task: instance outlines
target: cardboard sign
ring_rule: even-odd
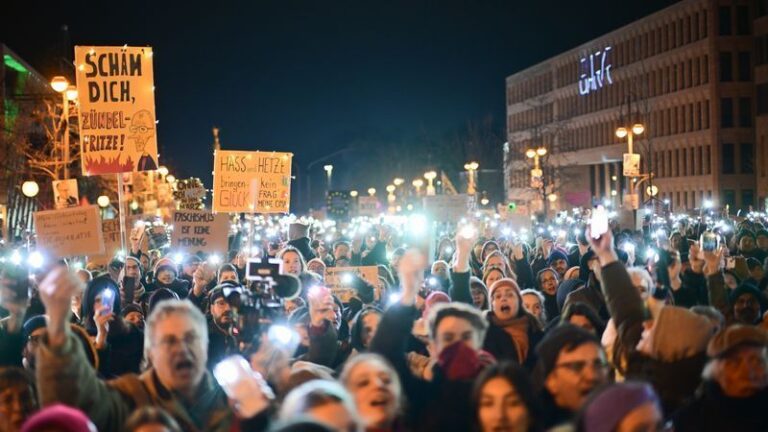
[[[104,253],[102,254],[89,256],[89,261],[98,265],[105,265],[109,263],[116,254],[120,251],[121,245],[119,219],[115,218],[111,219],[106,219],[102,220],[102,236],[104,247]]]
[[[361,266],[359,267],[327,267],[325,271],[324,280],[325,286],[343,302],[346,303],[355,295],[355,290],[349,286],[349,282],[345,280],[345,275],[356,275],[374,286],[380,288],[378,276],[378,268],[375,266]]]
[[[289,213],[292,153],[287,153],[248,151],[231,151],[217,150],[214,157],[213,204],[213,212],[248,213]]]
[[[68,179],[66,180],[56,180],[52,182],[54,199],[54,203],[55,209],[61,209],[79,206],[79,198],[77,180],[75,179]]]
[[[379,205],[378,201],[376,197],[370,196],[359,196],[358,199],[358,209],[357,216],[365,216],[374,217],[379,215]]]
[[[104,253],[101,222],[98,206],[85,206],[68,209],[34,212],[34,220],[37,237],[37,247],[44,250],[57,258],[85,255],[96,255]]]
[[[80,103],[80,125],[82,169],[83,175],[110,174],[137,171],[157,170],[158,166],[156,121],[154,98],[152,51],[151,47],[97,47],[75,46],[75,56],[77,89]]]
[[[456,195],[437,195],[424,197],[423,201],[424,211],[431,216],[432,220],[444,222],[458,222],[461,218],[466,216],[471,209],[472,204],[466,194],[460,194]]]
[[[206,211],[184,210],[175,210],[172,215],[173,230],[171,236],[171,247],[175,249],[182,249],[190,253],[195,253],[202,250],[207,253],[214,252],[225,254],[228,250],[229,218],[227,214],[216,214]]]

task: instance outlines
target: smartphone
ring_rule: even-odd
[[[594,239],[598,239],[604,234],[608,232],[609,228],[608,213],[603,206],[597,206],[597,208],[592,212],[590,229],[591,235]]]
[[[102,315],[106,315],[109,313],[113,312],[113,310],[115,299],[115,292],[111,289],[104,289],[101,293],[101,302],[102,306],[107,306],[101,313]]]
[[[712,252],[716,251],[719,245],[719,237],[714,233],[710,231],[707,231],[702,234],[701,239],[702,250],[706,252]]]
[[[134,299],[135,290],[136,286],[136,278],[127,276],[124,276],[122,286],[123,284],[123,294],[126,303],[132,303]]]
[[[213,370],[213,375],[221,387],[229,398],[242,404],[243,402],[253,398],[255,392],[262,392],[267,400],[275,397],[271,393],[268,387],[262,385],[259,381],[259,375],[252,370],[248,362],[241,355],[233,355],[223,360],[216,365]]]

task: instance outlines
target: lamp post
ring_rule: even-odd
[[[388,193],[387,200],[389,203],[393,203],[396,199],[394,193],[397,187],[393,184],[391,184],[386,186],[386,190]]]
[[[644,125],[640,123],[635,123],[629,128],[622,126],[617,128],[615,132],[616,137],[620,139],[627,138],[628,148],[628,152],[623,155],[623,176],[635,179],[638,177],[642,177],[640,171],[640,154],[634,154],[634,137],[644,134]],[[639,207],[640,201],[638,193],[637,181],[634,188],[630,188],[632,193],[626,198],[634,211]],[[652,173],[647,174],[649,184],[648,190],[653,190],[652,177]],[[654,195],[649,194],[653,200]]]
[[[437,173],[434,171],[429,171],[424,173],[424,178],[427,179],[428,183],[426,191],[427,196],[432,196],[436,195],[436,191],[434,186],[433,184],[433,180],[437,177]]]
[[[424,181],[420,178],[418,178],[414,180],[413,179],[412,184],[416,190],[416,195],[419,196],[421,192],[421,188],[424,184]]]
[[[373,197],[374,195],[375,197],[376,189],[372,187],[367,190],[369,196]]]
[[[50,84],[54,91],[59,92],[62,96],[62,122],[64,129],[63,134],[62,147],[63,178],[68,180],[69,174],[69,128],[68,124],[69,120],[69,101],[74,101],[77,97],[77,91],[75,87],[70,85],[67,79],[62,76],[57,76],[52,79]]]
[[[30,180],[23,182],[21,188],[23,195],[29,198],[34,198],[39,192],[39,185],[33,180]]]
[[[327,177],[327,191],[331,191],[332,177],[333,165],[327,164],[328,165],[324,165],[324,170],[326,171]]]
[[[472,195],[476,194],[476,178],[475,178],[478,167],[479,169],[479,164],[474,161],[464,164],[464,168],[468,173],[468,179],[467,194]]]
[[[536,149],[529,148],[525,153],[527,158],[532,159],[534,163],[534,167],[531,171],[531,187],[538,191],[541,197],[543,213],[547,216],[548,210],[546,191],[546,186],[544,182],[543,170],[541,168],[541,160],[547,153],[547,149],[544,147],[540,147]]]

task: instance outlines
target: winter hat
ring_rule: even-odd
[[[179,298],[177,294],[169,289],[165,288],[159,288],[151,294],[149,298],[148,305],[148,315],[150,315],[155,308],[161,301],[170,300],[178,300]]]
[[[426,318],[432,308],[436,305],[440,303],[450,303],[451,301],[450,297],[442,291],[434,291],[429,294],[425,300],[425,304],[422,316]]]
[[[60,432],[97,432],[97,429],[84,413],[79,410],[60,404],[55,404],[42,409],[28,419],[22,427],[21,432],[31,432],[43,430],[48,430]]]
[[[552,263],[558,260],[562,260],[566,261],[566,264],[568,262],[568,258],[565,252],[557,248],[554,248],[551,252],[547,260],[547,265],[552,265]]]
[[[44,315],[37,315],[30,318],[23,323],[22,329],[23,341],[26,341],[33,332],[41,328],[45,328],[47,324],[47,317]]]
[[[590,249],[581,257],[580,264],[579,275],[579,279],[586,283],[588,282],[591,271],[589,268],[589,261],[596,258],[596,254]]]
[[[166,257],[159,259],[155,264],[153,268],[154,273],[157,274],[161,266],[165,265],[172,266],[175,270],[176,266],[175,263],[170,258]]]
[[[140,306],[136,304],[132,303],[130,303],[122,309],[120,313],[122,317],[126,317],[129,313],[136,312],[140,313],[143,317],[144,313],[144,312]]]
[[[739,297],[745,294],[750,294],[757,300],[760,305],[761,315],[766,309],[766,305],[767,301],[763,293],[753,284],[748,282],[745,282],[740,284],[737,288],[732,291],[729,296],[729,302],[731,305],[735,304]]]
[[[735,324],[725,328],[716,334],[710,341],[707,348],[707,354],[712,358],[717,358],[725,356],[732,350],[737,347],[746,345],[751,346],[768,346],[768,333],[764,330],[756,326]]]
[[[162,265],[157,266],[156,265],[154,275],[155,273],[155,277],[159,274],[164,271],[170,271],[174,273],[174,275],[178,275],[178,273],[177,269],[175,265],[166,264],[162,264]]]
[[[498,280],[491,285],[489,289],[489,299],[493,298],[494,292],[498,289],[504,287],[513,287],[519,299],[520,295],[520,290],[519,286],[515,280],[508,278],[503,278]]]
[[[600,346],[600,342],[594,334],[572,324],[562,324],[549,331],[537,346],[536,351],[538,355],[538,363],[536,367],[539,377],[543,380],[551,373],[555,366],[560,353],[563,350],[571,351],[585,344],[590,343]]]
[[[659,399],[650,384],[638,382],[625,382],[606,386],[592,397],[588,402],[582,415],[582,421],[583,429],[590,432],[610,432],[615,430],[621,422],[631,411],[650,402],[660,407]]]
[[[663,306],[660,311],[647,338],[643,338],[638,345],[638,350],[648,355],[652,358],[666,362],[672,362],[692,357],[704,351],[715,330],[714,324],[710,320],[703,316],[695,313],[686,308],[671,306]]]
[[[222,285],[218,285],[209,292],[208,297],[208,301],[210,305],[213,305],[217,299],[225,297],[224,293],[224,289]]]

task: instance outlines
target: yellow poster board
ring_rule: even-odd
[[[114,174],[126,172],[154,170],[158,168],[156,117],[155,112],[152,49],[148,47],[101,47],[75,46],[76,77],[79,105],[79,122],[81,141],[81,153],[82,171],[84,175]]]
[[[248,151],[233,151],[217,150],[214,157],[213,202],[212,208],[214,212],[244,213],[289,213],[292,153]]]
[[[104,253],[104,243],[102,237],[102,229],[98,206],[83,206],[66,209],[34,212],[34,218],[35,228],[37,236],[37,248],[57,258],[61,258],[84,255],[99,255]]]

